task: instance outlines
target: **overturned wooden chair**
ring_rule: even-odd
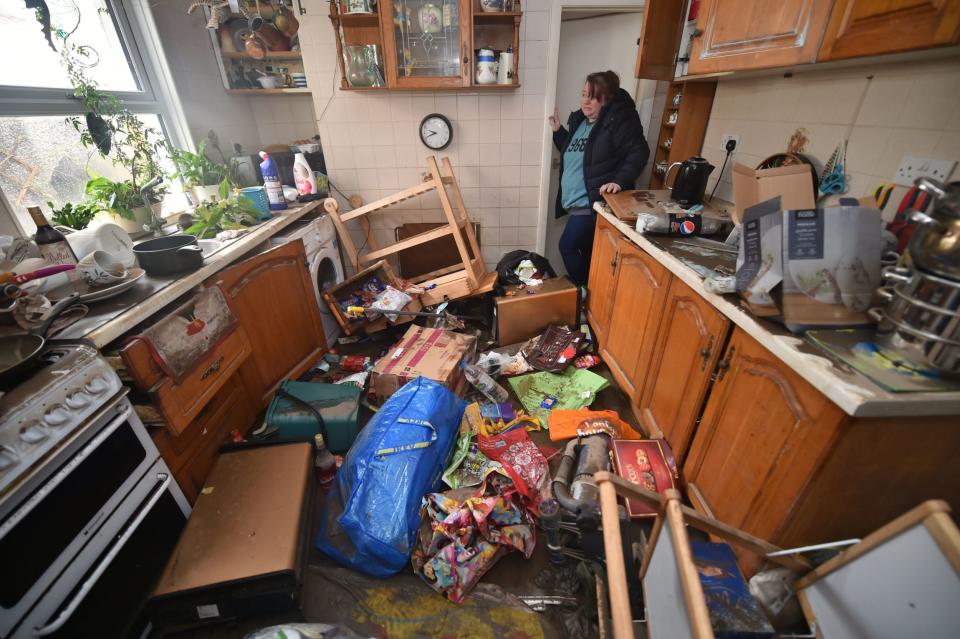
[[[324,205],[336,228],[346,255],[357,271],[400,252],[448,235],[453,236],[461,262],[417,277],[413,282],[427,290],[420,298],[424,306],[436,305],[446,299],[453,300],[489,292],[495,284],[496,272],[487,272],[449,158],[443,158],[443,174],[434,155],[426,159],[430,175],[426,181],[389,196],[344,213],[340,212],[337,200],[331,197],[324,201]],[[368,241],[372,250],[360,256],[346,226],[347,221],[357,220],[369,237],[371,236],[368,215],[385,209],[398,203],[433,191],[437,193],[446,221],[444,225],[382,248]]]

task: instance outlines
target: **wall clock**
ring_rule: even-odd
[[[426,116],[421,122],[419,128],[419,135],[422,142],[425,146],[432,150],[440,150],[446,148],[452,142],[452,126],[448,118],[440,114],[435,113]]]

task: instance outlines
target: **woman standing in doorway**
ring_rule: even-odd
[[[649,151],[635,103],[628,93],[620,88],[619,77],[612,71],[589,73],[582,91],[579,109],[570,114],[565,129],[556,113],[548,118],[553,134],[554,144],[561,153],[560,182],[556,205],[556,217],[571,216],[560,239],[559,249],[569,277],[578,285],[585,285],[588,278],[596,215],[591,208],[603,193],[614,193],[631,188],[648,161]]]

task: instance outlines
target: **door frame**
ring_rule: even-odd
[[[549,37],[547,43],[547,52],[546,85],[543,103],[545,107],[541,117],[544,135],[541,156],[541,172],[537,229],[537,252],[543,254],[545,250],[547,225],[551,211],[549,197],[551,162],[553,139],[545,118],[555,110],[561,19],[564,10],[577,9],[598,9],[616,11],[644,12],[645,0],[563,0],[551,2]]]

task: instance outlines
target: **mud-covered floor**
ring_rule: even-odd
[[[300,611],[249,619],[167,636],[188,637],[242,637],[248,632],[278,623],[305,622],[337,624],[348,628],[359,636],[398,639],[429,637],[483,638],[508,637],[515,639],[597,637],[595,583],[587,576],[576,578],[576,561],[568,560],[567,567],[559,569],[550,564],[542,531],[538,529],[536,550],[528,561],[515,551],[503,556],[461,605],[455,605],[431,589],[410,570],[385,579],[368,577],[356,571],[341,567],[312,547],[324,502],[324,495],[318,489],[311,514],[310,552],[304,576]],[[605,366],[601,365],[591,370],[606,377],[612,383],[598,394],[591,408],[616,410],[622,419],[637,428],[626,395],[617,387]],[[335,346],[339,354],[365,354],[376,358],[404,333],[407,327],[399,327],[359,343]],[[535,612],[518,597],[536,596],[566,597],[575,599],[563,605],[549,605],[544,612]],[[560,448],[564,444],[551,442],[545,432],[530,434],[537,444]],[[649,524],[635,524],[630,527],[634,542],[638,542],[642,533],[649,533]],[[362,408],[361,420],[364,424],[373,414]],[[509,390],[515,407],[521,407],[508,384],[502,384]],[[554,472],[560,459],[558,454],[550,462]]]

